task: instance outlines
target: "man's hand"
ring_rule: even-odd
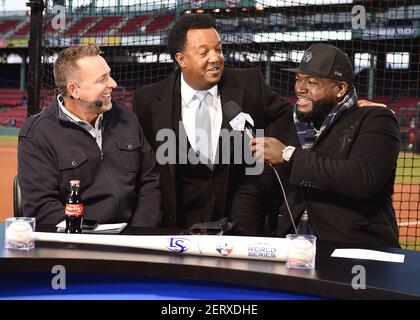
[[[285,146],[282,142],[274,138],[270,137],[259,137],[251,140],[251,150],[253,155],[258,161],[268,163],[274,165],[284,163],[285,161],[282,156],[282,153]]]
[[[387,107],[386,105],[381,103],[377,103],[367,100],[359,100],[358,99],[357,104],[359,108],[366,107],[371,107],[375,106],[384,107],[386,108]]]

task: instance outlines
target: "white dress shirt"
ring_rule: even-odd
[[[196,151],[195,119],[197,110],[199,105],[199,101],[195,95],[197,91],[192,88],[186,83],[182,74],[181,75],[181,115],[183,124],[189,141],[192,148]],[[222,122],[223,115],[222,112],[220,95],[218,93],[218,87],[216,85],[206,91],[210,93],[206,98],[207,105],[209,106],[209,111],[211,126],[211,134],[213,162],[215,161]]]

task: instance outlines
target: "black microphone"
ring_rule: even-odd
[[[93,103],[95,106],[99,108],[103,106],[103,101],[99,100],[95,100]]]
[[[94,105],[94,106],[99,108],[103,106],[103,101],[100,100],[88,101],[81,99],[79,99],[77,100],[85,103]],[[70,98],[74,100],[76,99],[74,97],[70,95]]]
[[[229,122],[239,116],[243,117],[245,116],[240,114],[244,112],[243,111],[242,109],[235,101],[229,100],[225,105],[224,109],[228,122]],[[255,131],[255,127],[247,120],[245,120],[244,132],[245,132],[250,139],[252,139],[256,137]]]
[[[103,101],[99,100],[92,101],[88,101],[80,99],[78,100],[84,102],[85,102],[85,103],[94,105],[94,106],[99,108],[103,106]]]

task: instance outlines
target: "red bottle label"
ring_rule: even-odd
[[[83,216],[84,212],[84,209],[83,204],[66,204],[65,209],[65,215],[70,216],[78,217],[79,216]]]

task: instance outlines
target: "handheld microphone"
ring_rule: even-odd
[[[244,132],[247,134],[250,139],[252,139],[256,137],[255,130],[254,126],[252,125],[247,121],[245,121],[245,125]]]
[[[235,102],[231,100],[226,103],[224,109],[228,120],[232,128],[232,129],[245,132],[246,135],[251,139],[256,138],[255,129],[252,117],[248,114],[243,112],[241,107]]]
[[[255,128],[251,122],[253,121],[250,115],[242,112],[242,108],[234,101],[230,101],[225,104],[225,113],[228,119],[231,126],[234,130],[244,131],[247,136],[251,139],[256,138]],[[281,188],[282,194],[285,201],[286,207],[294,230],[297,235],[297,229],[295,224],[293,218],[284,187],[279,175],[275,167],[270,163],[266,163],[273,171],[278,182]]]

